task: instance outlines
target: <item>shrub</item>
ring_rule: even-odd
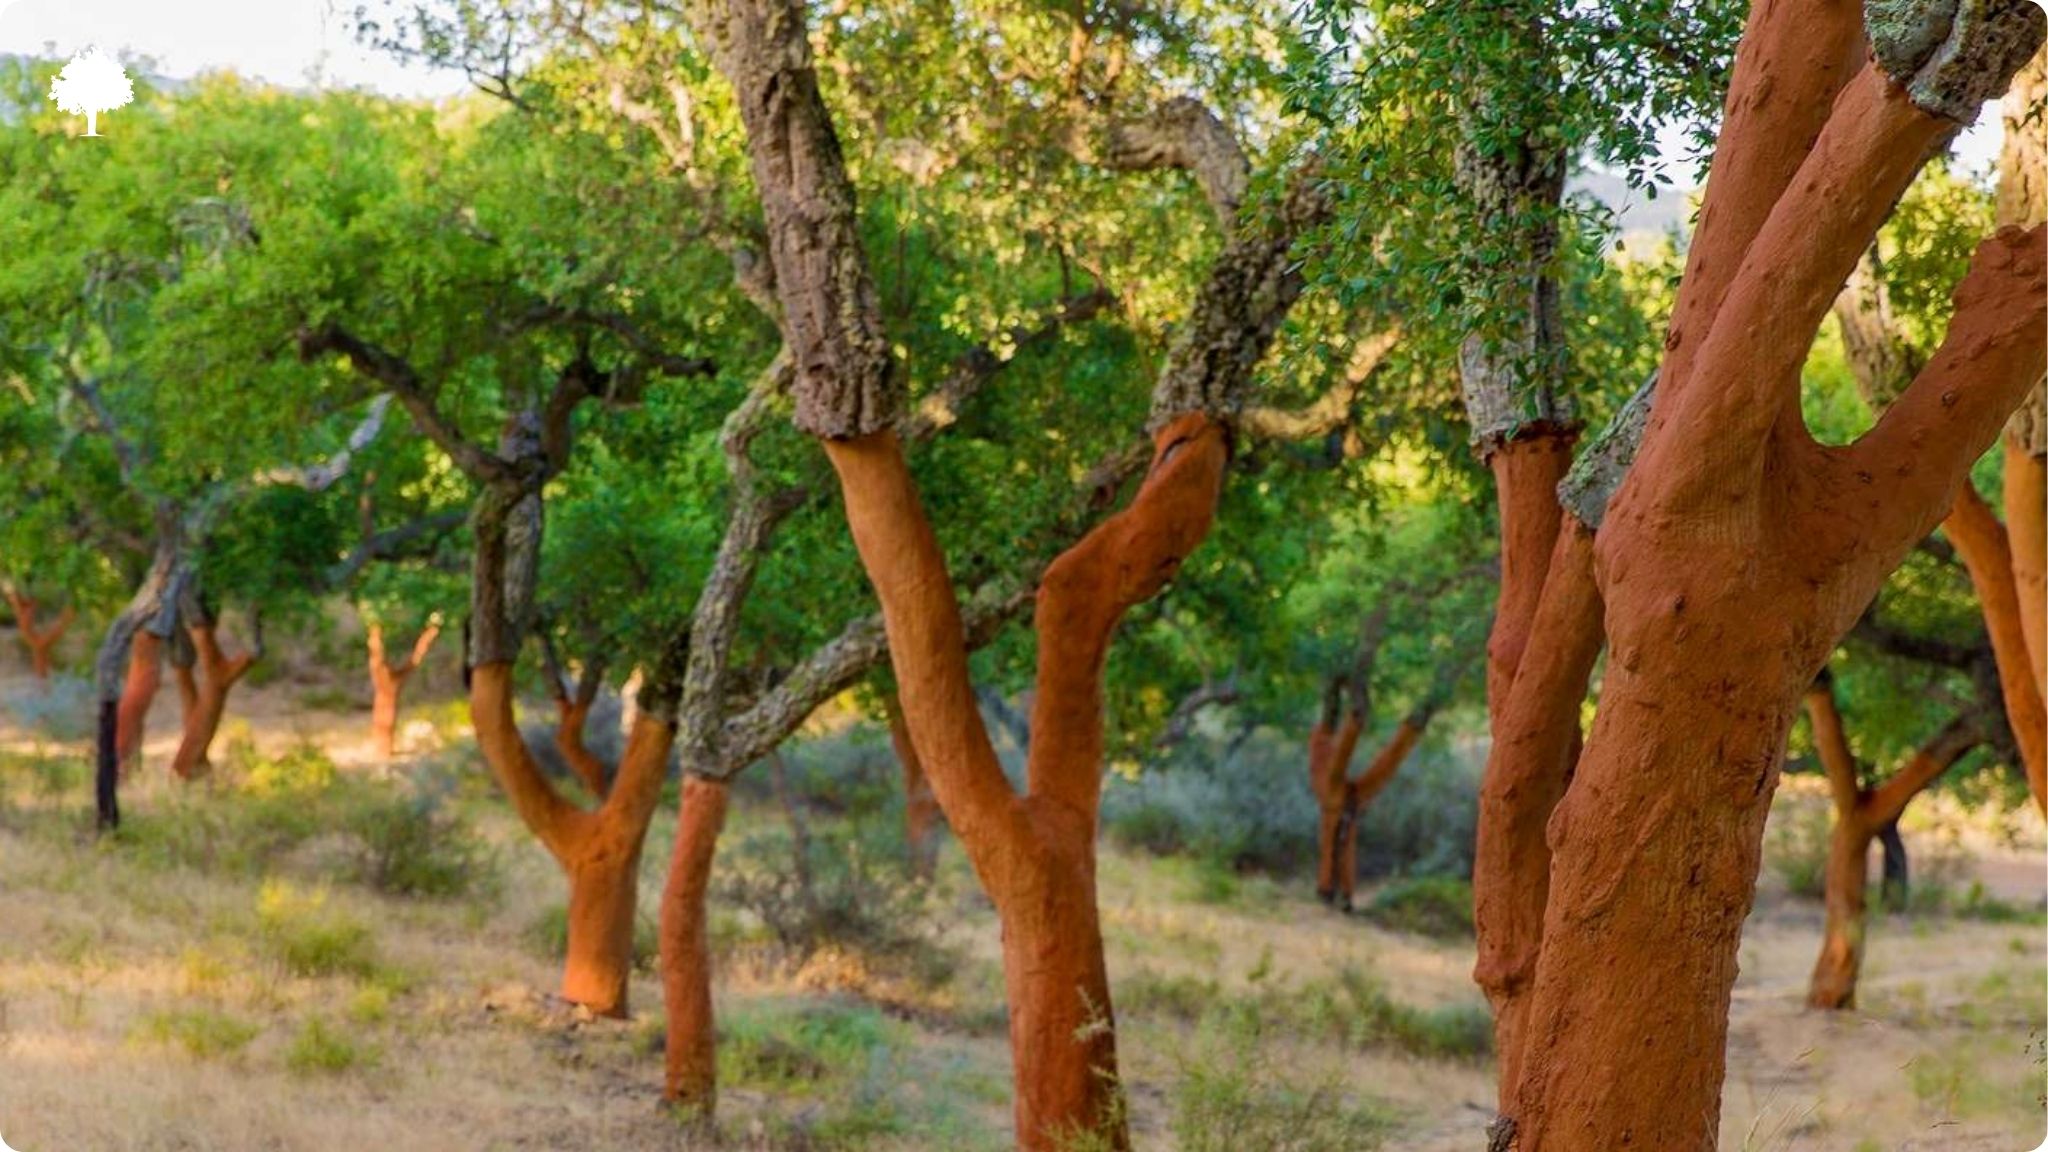
[[[1237,1152],[1246,1148],[1277,1152],[1350,1152],[1379,1147],[1391,1121],[1379,1108],[1346,1102],[1340,1080],[1333,1075],[1308,1080],[1295,1068],[1277,1069],[1260,1039],[1258,1022],[1241,1019],[1210,1021],[1199,1031],[1193,1055],[1182,1064],[1179,1078],[1170,1091],[1171,1126],[1181,1152]]]
[[[247,1046],[261,1031],[256,1025],[211,1009],[188,1009],[154,1013],[144,1018],[137,1029],[136,1035],[154,1042],[176,1045],[196,1059],[217,1059],[235,1055]]]
[[[351,878],[381,892],[405,896],[456,897],[496,887],[495,856],[464,818],[447,810],[440,793],[421,786],[411,793],[357,786],[343,805],[342,829],[355,840],[349,856]]]
[[[269,881],[260,890],[257,913],[260,939],[267,953],[292,975],[310,977],[343,976],[365,979],[378,975],[375,942],[369,927],[343,914],[327,909],[325,892],[307,892],[280,881]]]
[[[783,1093],[801,1094],[820,1090],[834,1077],[857,1075],[868,1067],[874,1057],[894,1046],[899,1028],[869,1004],[840,1001],[799,1003],[793,1007],[744,1008],[722,1019],[718,1051],[719,1077],[727,1083]]]
[[[1424,876],[1396,880],[1382,886],[1365,909],[1366,918],[1389,929],[1441,939],[1470,939],[1474,934],[1473,892],[1469,881],[1443,876]]]
[[[1765,856],[1773,873],[1779,877],[1792,895],[1818,900],[1824,896],[1831,821],[1831,811],[1823,804],[1807,802],[1798,797],[1788,797],[1787,802],[1775,806],[1768,819]]]
[[[305,1023],[287,1050],[285,1060],[289,1070],[300,1075],[337,1074],[356,1068],[374,1066],[380,1054],[374,1047],[358,1044],[339,1031],[331,1028],[317,1017]]]
[[[739,838],[723,856],[713,881],[713,901],[751,913],[788,956],[799,963],[828,947],[847,949],[873,958],[930,961],[936,949],[930,929],[930,886],[912,874],[900,849],[900,830],[890,827],[891,847],[876,847],[883,833],[877,822],[844,821],[832,836],[806,836],[800,841],[785,827],[758,828]]]
[[[45,681],[10,690],[0,700],[0,707],[22,728],[51,741],[77,741],[92,737],[96,727],[98,708],[90,680],[60,673]]]

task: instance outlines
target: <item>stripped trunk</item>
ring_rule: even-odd
[[[609,773],[602,759],[589,749],[585,742],[586,726],[594,703],[562,695],[556,699],[557,721],[553,737],[557,750],[591,795],[602,798],[610,787]]]
[[[8,590],[8,598],[16,619],[18,634],[30,657],[32,674],[39,680],[47,680],[52,673],[54,651],[75,616],[75,609],[68,604],[54,621],[45,628],[38,628],[36,619],[39,606],[33,597]]]
[[[230,691],[254,663],[256,655],[253,651],[233,658],[227,657],[219,644],[216,625],[209,617],[189,626],[188,633],[197,655],[198,680],[195,693],[184,716],[180,742],[172,760],[172,769],[181,779],[190,780],[205,776],[210,770],[209,750],[223,716]]]
[[[730,798],[727,783],[690,773],[685,779],[681,796],[676,848],[661,904],[661,967],[668,1020],[664,1097],[687,1113],[708,1118],[716,1102],[715,1026],[706,898],[717,844]]]
[[[1692,1149],[1715,1146],[1741,925],[1753,899],[1764,825],[1791,721],[1813,676],[1906,553],[1943,516],[1971,462],[1984,451],[2044,367],[2043,233],[2006,230],[1980,244],[1941,350],[1872,431],[1843,449],[1815,444],[1800,415],[1799,371],[1829,304],[1935,144],[1971,115],[2040,44],[2039,14],[2027,4],[1954,7],[1950,41],[1933,45],[1911,19],[1863,25],[1853,6],[1753,6],[1647,432],[1595,543],[1595,569],[1612,654],[1592,732],[1550,825],[1550,889],[1510,1139],[1521,1152],[1590,1152],[1634,1145]]]
[[[1350,762],[1363,725],[1355,710],[1337,721],[1339,684],[1334,680],[1322,716],[1309,735],[1308,752],[1311,790],[1319,811],[1318,855],[1316,887],[1318,898],[1325,903],[1337,902],[1341,889],[1345,898],[1344,909],[1349,910],[1349,891],[1339,862],[1346,833],[1346,782]]]
[[[430,623],[419,635],[407,659],[397,665],[388,661],[380,625],[372,621],[367,628],[368,671],[372,687],[372,712],[371,723],[373,751],[379,759],[388,762],[394,758],[400,701],[404,687],[423,662],[439,633],[439,622]]]
[[[2027,648],[2021,603],[2007,529],[1966,479],[1943,526],[1968,570],[1989,635],[2009,725],[2019,752],[2030,791],[2037,805],[2048,811],[2048,715]]]

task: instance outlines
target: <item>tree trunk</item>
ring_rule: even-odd
[[[1542,946],[1551,862],[1547,828],[1570,778],[1580,750],[1580,708],[1602,642],[1601,601],[1593,576],[1593,532],[1575,519],[1561,524],[1529,631],[1536,640],[1515,670],[1507,697],[1491,699],[1494,735],[1481,783],[1473,877],[1477,958],[1473,975],[1494,1010],[1500,1112],[1511,1115],[1521,1075],[1529,1000]]]
[[[1878,827],[1876,834],[1883,851],[1883,864],[1881,896],[1885,908],[1896,911],[1906,909],[1910,898],[1910,869],[1908,853],[1899,831],[1897,818]]]
[[[726,782],[691,774],[684,781],[673,857],[663,895],[660,921],[662,974],[667,1014],[666,1061],[663,1097],[688,1114],[707,1118],[714,1112],[716,1100],[715,1026],[706,900],[718,838],[723,826],[729,798]]]
[[[1500,444],[1487,461],[1495,478],[1501,525],[1500,590],[1494,625],[1488,637],[1487,697],[1497,737],[1499,715],[1510,695],[1514,676],[1526,650],[1562,522],[1557,490],[1571,463],[1576,433],[1545,425]]]
[[[905,841],[914,872],[923,878],[931,875],[936,862],[936,835],[943,816],[903,719],[901,704],[893,692],[884,698],[892,746],[900,765],[905,797]]]
[[[2027,651],[2012,553],[2005,528],[1966,478],[1944,527],[1969,572],[1989,634],[2008,717],[2030,790],[2038,806],[2048,812],[2048,712]]]
[[[397,664],[390,663],[387,658],[380,624],[373,622],[367,626],[368,667],[373,692],[371,725],[373,749],[379,759],[388,762],[395,757],[398,710],[403,690],[412,675],[421,665],[440,631],[439,617],[438,613],[419,635],[406,660]]]
[[[224,714],[229,692],[254,663],[254,653],[248,653],[231,659],[225,655],[219,644],[214,623],[192,624],[189,634],[198,656],[199,677],[196,697],[185,714],[180,742],[172,762],[173,771],[183,780],[197,779],[210,772],[209,749]]]
[[[1812,972],[1807,1003],[1815,1009],[1840,1010],[1853,1008],[1864,943],[1868,852],[1875,831],[1865,820],[1861,804],[1847,809],[1835,808],[1825,875],[1826,920],[1821,951]]]
[[[600,1015],[626,1016],[639,860],[648,824],[659,798],[673,739],[673,690],[646,688],[612,793],[598,809],[589,812],[565,801],[549,783],[520,736],[512,710],[512,665],[495,661],[471,669],[471,714],[480,750],[527,827],[545,845],[570,878],[569,953],[565,962],[562,995]]]
[[[2048,613],[2048,460],[2008,435],[2005,443],[2003,484],[2004,508],[2021,631],[2037,691],[2048,691],[2048,640],[2043,640],[2044,613]]]
[[[1327,715],[1310,732],[1308,751],[1311,789],[1319,810],[1317,896],[1327,904],[1336,901],[1340,888],[1348,895],[1349,887],[1341,882],[1342,874],[1340,859],[1347,828],[1345,816],[1348,768],[1361,732],[1361,723],[1357,713],[1348,713],[1333,733]]]
[[[131,643],[127,676],[120,696],[117,715],[116,760],[124,773],[139,754],[144,736],[145,719],[160,686],[163,638],[145,626],[136,630]]]
[[[75,616],[75,608],[67,605],[52,624],[45,628],[38,628],[36,620],[38,605],[34,597],[8,589],[7,596],[16,618],[18,634],[30,657],[32,674],[39,680],[47,680],[52,673],[54,650]]]
[[[1117,1072],[1114,1020],[1097,911],[1092,820],[1047,804],[1034,810],[1039,866],[1002,901],[1004,967],[1017,1098],[1015,1104],[1020,1146],[1050,1152],[1083,1135],[1103,1137],[1111,1148],[1128,1148],[1128,1137],[1114,1095]]]

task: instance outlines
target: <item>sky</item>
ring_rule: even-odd
[[[69,56],[88,44],[154,57],[158,74],[182,79],[210,69],[225,69],[285,86],[362,86],[398,96],[442,96],[463,90],[466,82],[460,73],[404,64],[355,43],[353,13],[358,0],[0,0],[0,53]]]
[[[392,95],[438,97],[460,92],[467,84],[461,73],[406,64],[355,43],[352,13],[359,0],[0,0],[0,52],[68,56],[89,44],[154,57],[159,75],[182,78],[218,67],[287,86],[364,86]],[[2001,143],[2000,116],[1989,106],[1958,144],[1956,153],[1966,170],[1988,173]],[[1671,174],[1679,184],[1697,183],[1690,165],[1674,163]],[[1667,154],[1676,160],[1683,152],[1675,132],[1666,143]]]

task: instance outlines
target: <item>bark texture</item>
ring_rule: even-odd
[[[1923,102],[1978,90],[1984,78],[1957,79],[1944,60],[1982,60],[1977,39],[1914,66],[1911,95],[1875,64],[1854,73],[1863,31],[1853,7],[1760,5],[1753,9],[1643,444],[1594,542],[1594,565],[1611,655],[1592,732],[1550,824],[1550,888],[1513,1117],[1513,1147],[1551,1152],[1642,1146],[1712,1148],[1719,1121],[1728,1011],[1741,925],[1754,894],[1762,831],[1787,732],[1807,686],[1894,566],[1946,511],[1969,464],[1992,440],[2044,367],[2042,233],[2005,230],[1979,247],[1942,348],[1869,434],[1845,449],[1816,445],[1799,418],[1798,372],[1821,320],[1890,209],[1954,120],[1926,112]],[[2025,22],[2038,46],[2039,18],[2031,9],[2002,17]]]
[[[196,659],[196,681],[186,702],[180,741],[172,761],[172,770],[180,779],[193,780],[211,772],[210,747],[224,714],[230,692],[261,654],[254,646],[239,656],[229,657],[219,642],[217,619],[201,601],[196,589],[188,583],[180,613]],[[181,664],[181,669],[189,675],[194,666]]]
[[[716,1105],[715,1029],[706,899],[717,842],[725,818],[729,788],[723,781],[689,774],[683,785],[675,854],[660,906],[661,964],[668,1023],[664,1085],[664,1098],[687,1112],[709,1117]]]

